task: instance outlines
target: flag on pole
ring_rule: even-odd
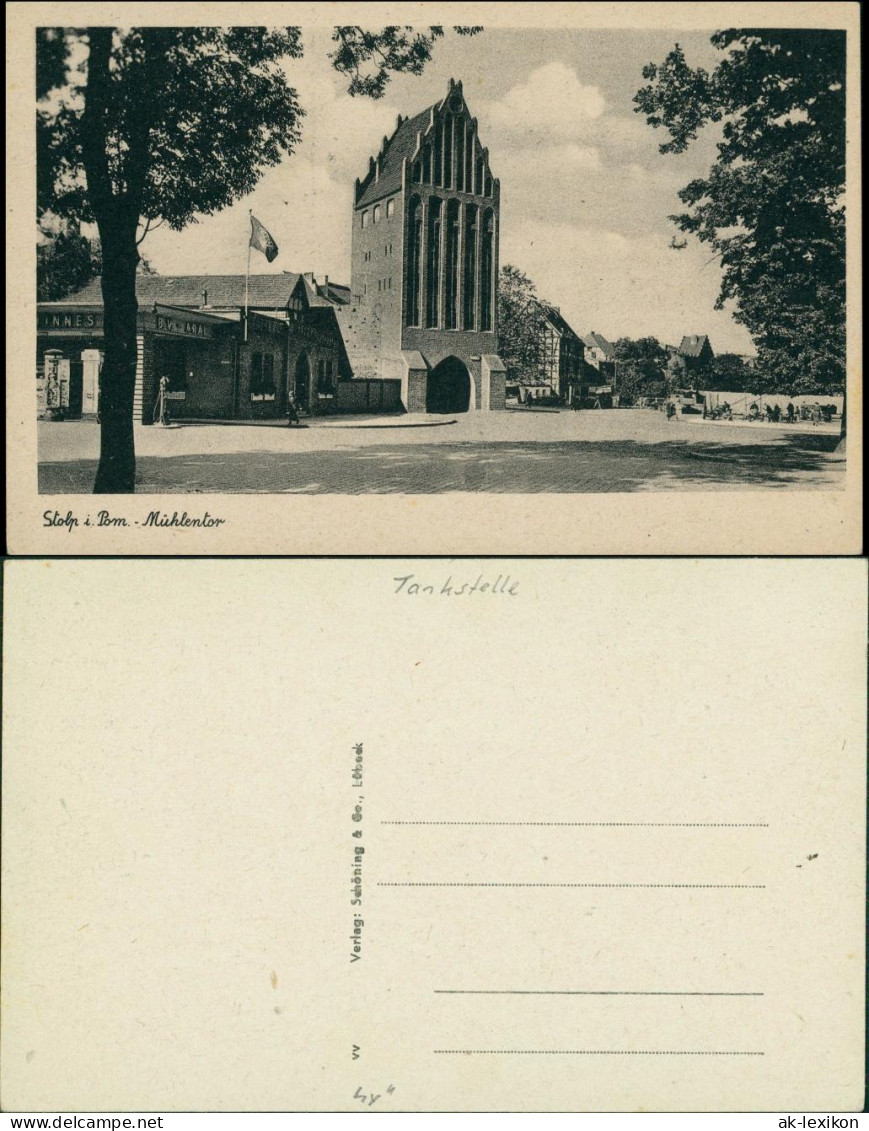
[[[272,236],[260,221],[251,213],[251,232],[249,246],[264,254],[268,262],[272,262],[278,255],[278,246]]]

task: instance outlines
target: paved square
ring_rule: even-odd
[[[272,493],[384,493],[417,494],[463,491],[510,493],[561,493],[768,489],[827,490],[843,488],[845,461],[836,454],[839,426],[798,426],[666,420],[662,413],[649,410],[587,411],[510,409],[499,413],[471,413],[453,418],[438,416],[316,419],[297,429],[281,424],[187,423],[169,428],[136,426],[137,492],[144,494],[215,492]],[[91,422],[39,423],[39,489],[43,494],[91,492],[99,450],[99,427]]]

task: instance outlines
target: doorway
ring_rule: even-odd
[[[440,362],[428,375],[426,394],[426,412],[431,413],[462,413],[469,411],[471,398],[472,382],[468,369],[457,357],[451,356]]]
[[[307,412],[310,407],[310,384],[311,372],[309,359],[306,351],[302,351],[298,357],[295,368],[294,393],[297,407]]]

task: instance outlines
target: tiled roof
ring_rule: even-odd
[[[387,144],[381,160],[380,176],[376,181],[374,173],[370,173],[363,182],[363,190],[357,203],[357,208],[366,205],[398,191],[401,187],[401,174],[404,158],[412,156],[416,149],[417,133],[425,131],[431,119],[432,106],[411,118],[406,119],[398,126]]]
[[[179,306],[202,307],[204,303],[203,292],[207,291],[207,306],[212,307],[243,307],[245,300],[245,275],[137,275],[136,280],[137,301],[144,306],[154,302],[161,302]],[[299,277],[296,273],[287,272],[282,274],[254,275],[249,276],[248,306],[255,308],[284,309]],[[70,303],[102,303],[101,281],[98,277],[66,300]]]
[[[683,337],[678,351],[682,356],[695,357],[700,357],[704,344],[708,344],[709,340],[707,335],[688,335]]]
[[[541,304],[541,308],[547,318],[559,334],[579,339],[579,337],[557,308],[546,304]]]
[[[327,290],[329,299],[340,304],[348,304],[351,300],[351,288],[348,286],[336,284],[330,281],[323,289]]]
[[[614,357],[615,353],[614,346],[600,334],[591,331],[586,335],[582,335],[582,340],[585,345],[591,348],[598,348],[602,350],[607,357]]]

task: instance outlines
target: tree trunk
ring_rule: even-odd
[[[847,399],[847,374],[846,381],[843,390],[843,400],[841,420],[840,438],[836,450],[837,455],[844,457],[846,453],[846,421]]]
[[[120,223],[113,219],[99,224],[103,258],[102,279],[105,354],[100,383],[100,458],[94,489],[95,494],[130,493],[135,492],[135,457],[133,423],[133,410],[137,357],[137,322],[136,269],[139,257],[136,242],[136,220]]]

